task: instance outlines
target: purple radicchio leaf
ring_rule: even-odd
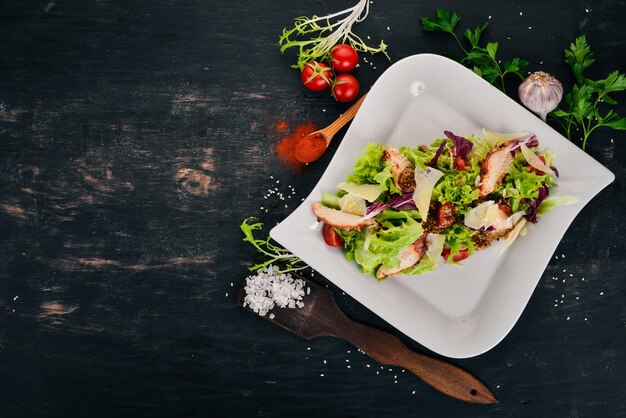
[[[454,156],[459,157],[466,160],[468,155],[471,151],[474,144],[465,138],[460,136],[458,136],[449,131],[443,131],[446,136],[454,141]]]
[[[549,190],[548,186],[544,184],[541,188],[538,189],[538,197],[529,202],[529,208],[524,216],[528,221],[533,223],[537,223],[537,215],[538,209],[540,205],[549,195]]]
[[[512,140],[513,144],[511,148],[511,153],[515,156],[516,153],[520,151],[520,145],[523,141],[527,147],[530,148],[539,146],[539,142],[536,136],[534,134],[525,140],[519,139]]]
[[[416,207],[413,200],[413,190],[409,190],[411,191],[404,192],[402,196],[396,196],[386,203],[376,202],[369,206],[366,210],[366,214],[364,218],[367,219],[374,217],[379,214],[383,211],[388,208],[405,209],[415,209]]]
[[[560,177],[559,174],[559,172],[555,166],[550,166],[550,168],[555,174],[557,178]]]
[[[433,158],[429,161],[427,165],[432,166],[430,167],[435,167],[436,163],[437,163],[438,159],[441,155],[445,146],[447,141],[443,141],[438,148]]]

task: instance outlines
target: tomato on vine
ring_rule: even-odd
[[[351,46],[347,44],[337,44],[331,49],[330,58],[330,64],[334,71],[338,73],[346,73],[352,71],[356,66],[358,62],[358,55],[356,50]]]
[[[333,96],[337,102],[346,103],[353,101],[358,95],[360,87],[358,80],[350,74],[344,73],[338,75],[333,82],[331,90]]]
[[[330,85],[333,76],[331,68],[325,64],[315,61],[311,61],[304,66],[301,73],[301,78],[302,82],[306,88],[312,91],[323,91]]]

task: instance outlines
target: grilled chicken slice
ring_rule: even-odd
[[[364,227],[376,226],[377,222],[373,218],[365,219],[362,217],[324,206],[318,202],[314,202],[312,205],[312,209],[318,220],[334,227],[346,230],[359,230]]]
[[[393,181],[396,186],[399,189],[404,192],[412,190],[416,188],[415,177],[415,170],[413,166],[406,156],[403,155],[391,146],[387,144],[385,147],[383,155],[383,160],[391,162],[391,172],[393,176]]]
[[[513,141],[510,141],[505,143],[497,149],[491,151],[484,159],[481,168],[479,191],[479,196],[482,197],[486,196],[490,193],[493,192],[503,178],[508,172],[514,160],[514,158],[511,152],[512,147],[515,145]]]
[[[397,258],[401,261],[397,268],[385,269],[381,266],[376,273],[377,278],[381,279],[398,273],[418,263],[426,252],[427,248],[426,241],[427,233],[425,233],[420,237],[414,243],[404,248],[399,252]]]

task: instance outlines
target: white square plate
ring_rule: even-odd
[[[444,356],[459,358],[476,356],[492,348],[504,338],[519,318],[560,240],[578,213],[596,194],[613,181],[613,174],[538,118],[472,72],[456,62],[437,55],[421,54],[406,58],[392,65],[376,82],[351,125],[325,173],[305,201],[287,218],[270,232],[272,237],[361,303],[402,332],[424,346]],[[580,199],[575,205],[558,208],[541,218],[538,224],[530,226],[526,235],[517,239],[507,252],[500,256],[501,242],[476,253],[460,266],[443,264],[435,271],[417,276],[401,275],[379,282],[371,276],[362,274],[354,262],[346,262],[342,248],[327,247],[319,230],[313,229],[316,219],[310,208],[312,203],[321,199],[322,192],[335,192],[337,184],[345,180],[368,142],[389,143],[395,146],[427,144],[443,136],[443,130],[450,130],[459,135],[480,134],[482,128],[499,132],[533,132],[538,136],[541,148],[549,148],[556,153],[555,163],[560,173],[559,186],[554,195],[574,194]]]

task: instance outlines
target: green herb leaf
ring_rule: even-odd
[[[455,40],[465,55],[460,61],[465,64],[473,70],[473,72],[482,77],[490,83],[494,84],[505,93],[505,87],[504,78],[506,74],[514,74],[524,79],[523,73],[528,66],[528,62],[519,58],[514,58],[503,63],[503,68],[497,57],[499,42],[489,42],[483,47],[479,45],[484,31],[488,26],[490,22],[486,22],[472,30],[468,28],[463,32],[463,36],[469,44],[469,49],[464,45],[454,31],[460,19],[457,13],[441,9],[436,9],[436,16],[432,18],[425,17],[421,19],[422,28],[427,31],[441,31],[449,33]]]
[[[496,59],[496,55],[498,47],[498,43],[496,42],[491,42],[493,43],[488,43],[486,49],[490,57],[495,61]]]
[[[482,75],[484,79],[493,84],[498,78],[500,75],[499,68],[498,70],[497,64],[491,64],[483,66],[482,71]]]
[[[518,75],[523,80],[528,67],[528,61],[520,58],[515,58],[510,61],[505,61],[503,64],[504,70],[504,74],[510,73]]]
[[[570,46],[570,48],[565,50],[565,62],[570,65],[573,71],[576,81],[579,85],[583,83],[583,72],[595,62],[595,59],[586,40],[584,35],[577,38]]]
[[[604,126],[610,127],[617,130],[626,130],[626,117],[621,117],[616,113],[611,110],[607,116],[603,118],[602,123],[603,127]]]
[[[584,35],[576,39],[565,52],[565,62],[571,66],[577,84],[565,96],[566,109],[557,109],[549,115],[560,124],[570,141],[574,132],[582,138],[582,148],[585,149],[587,141],[593,131],[600,127],[607,127],[618,130],[626,130],[626,118],[620,117],[614,110],[610,109],[603,115],[604,107],[617,104],[617,100],[608,95],[626,90],[626,75],[616,70],[610,73],[606,78],[594,81],[584,77],[584,71],[594,63],[595,59]]]
[[[472,47],[472,48],[476,48],[477,47],[481,37],[482,33],[486,28],[488,26],[489,22],[487,22],[482,25],[477,26],[473,31],[468,28],[464,33],[465,38],[468,40]]]
[[[427,31],[436,31],[438,30],[450,33],[453,33],[460,19],[459,15],[456,12],[438,8],[436,11],[436,18],[429,18],[425,17],[420,19],[423,29]]]

